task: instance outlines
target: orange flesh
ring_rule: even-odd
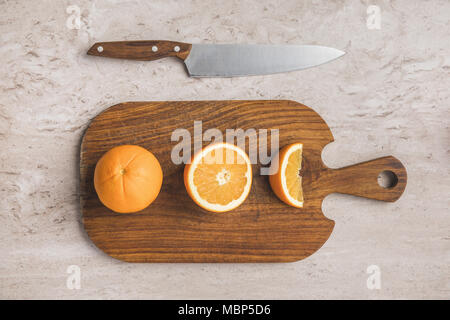
[[[299,201],[303,202],[302,178],[299,174],[300,172],[302,160],[302,150],[300,149],[291,153],[289,157],[285,172],[286,182],[289,194],[291,197]]]
[[[244,189],[248,182],[246,175],[247,171],[247,165],[244,159],[236,151],[228,149],[224,153],[224,149],[215,149],[205,155],[202,162],[197,165],[193,175],[194,179],[194,183],[201,198],[212,204],[226,205],[240,197],[244,191]]]

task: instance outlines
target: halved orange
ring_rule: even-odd
[[[193,156],[190,163],[185,165],[184,176],[184,182],[189,195],[197,205],[209,211],[216,212],[226,212],[236,208],[244,202],[250,191],[252,180],[252,172],[250,160],[246,153],[240,148],[234,145],[227,143],[218,143],[209,145]]]
[[[303,143],[296,143],[284,147],[280,151],[278,157],[273,160],[278,162],[272,165],[278,166],[278,171],[274,174],[269,176],[269,181],[272,189],[279,199],[289,205],[299,208],[303,207],[304,202],[302,184],[302,177],[300,176],[300,172],[302,164],[302,157]]]

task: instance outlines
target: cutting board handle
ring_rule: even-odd
[[[96,43],[88,50],[87,54],[96,56],[125,59],[140,60],[144,61],[155,60],[167,57],[177,57],[183,60],[185,60],[189,54],[192,47],[191,44],[179,42],[160,40],[152,40],[148,41],[126,41],[100,42]]]
[[[407,173],[405,168],[399,160],[392,156],[388,156],[338,169],[330,169],[327,181],[328,188],[327,189],[328,193],[337,193],[348,194],[373,199],[384,201],[393,202],[399,199],[405,189],[407,181]],[[387,186],[381,186],[378,182],[378,178],[380,174],[384,174],[390,180]]]

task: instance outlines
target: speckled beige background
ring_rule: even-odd
[[[54,299],[119,298],[180,299],[209,298],[287,299],[348,298],[376,299],[383,298],[450,298],[450,97],[450,1],[275,1],[117,1],[26,1],[0,0],[0,214],[0,298],[47,298]],[[337,222],[334,232],[322,249],[306,260],[287,264],[127,264],[108,257],[94,246],[83,231],[78,195],[79,144],[83,133],[90,120],[110,105],[129,100],[187,100],[192,99],[293,99],[312,107],[323,116],[333,131],[336,141],[325,149],[323,157],[328,166],[339,167],[386,155],[395,155],[406,165],[409,176],[407,190],[397,203],[386,203],[340,195],[330,195],[323,204],[324,213]],[[169,39],[187,42],[224,43],[269,43],[322,44],[347,51],[346,56],[323,66],[293,73],[230,79],[192,79],[186,75],[183,65],[174,59],[146,62],[120,61],[86,56],[85,52],[94,42],[127,39]],[[81,290],[69,290],[66,286],[68,265],[78,265],[81,269]],[[368,5],[378,5],[381,11],[381,30],[369,30],[366,25]],[[369,290],[366,285],[369,265],[378,265],[381,271],[381,290]],[[66,9],[71,5],[79,6],[81,13],[80,29],[69,29],[72,19]]]

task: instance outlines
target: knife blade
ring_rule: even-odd
[[[193,77],[227,77],[261,75],[293,71],[314,67],[338,58],[346,53],[330,47],[311,45],[270,45],[248,44],[192,44],[170,41],[158,40],[156,41],[128,41],[102,42],[96,43],[88,50],[87,54],[104,57],[149,61],[169,57],[176,57],[184,61],[189,75]]]

